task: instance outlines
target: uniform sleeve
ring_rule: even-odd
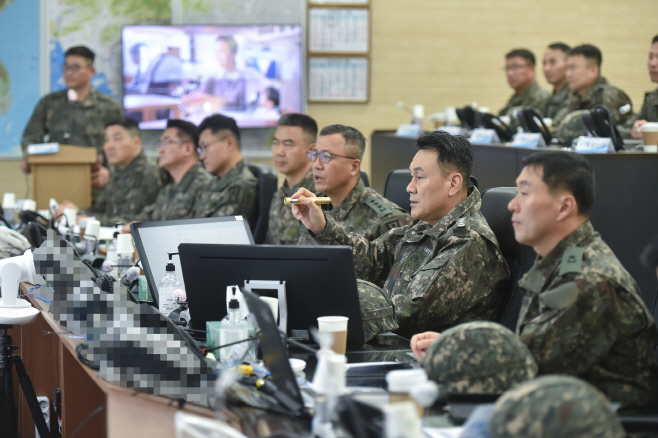
[[[25,128],[21,142],[21,145],[24,152],[28,145],[42,143],[46,132],[46,121],[47,105],[43,97],[38,103],[29,121]]]
[[[367,240],[373,240],[383,235],[392,229],[404,226],[410,224],[412,220],[411,216],[405,212],[401,211],[395,211],[395,212],[378,221],[371,226],[369,228],[366,234]]]
[[[214,204],[215,207],[208,212],[207,217],[216,217],[240,215],[244,215],[248,220],[252,220],[256,202],[257,194],[257,186],[255,180],[243,180],[242,184],[237,184],[226,187],[226,189],[218,193],[213,193],[210,198],[210,204]],[[207,208],[202,205],[200,208]]]

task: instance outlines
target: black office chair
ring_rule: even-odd
[[[269,212],[273,194],[277,191],[278,180],[274,170],[269,166],[264,164],[251,162],[247,165],[258,180],[258,196],[256,212],[254,214],[255,220],[252,229],[252,235],[256,244],[262,244],[265,240],[268,226]]]
[[[518,243],[515,239],[511,219],[512,213],[508,210],[507,205],[516,196],[516,189],[512,187],[499,187],[485,190],[482,194],[481,210],[498,241],[502,254],[506,261],[510,270],[510,278],[502,285],[504,301],[502,313],[499,322],[503,325],[515,331],[522,300],[522,294],[518,285],[518,281],[533,265],[536,255],[532,248]]]
[[[363,183],[365,186],[366,187],[370,187],[369,180],[367,173],[362,170],[360,172],[360,177],[363,182]]]

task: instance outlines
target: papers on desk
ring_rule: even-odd
[[[426,437],[431,438],[456,438],[460,436],[464,429],[463,427],[453,427],[451,428],[423,428],[423,431]]]

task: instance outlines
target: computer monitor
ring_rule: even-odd
[[[178,253],[178,246],[182,243],[242,244],[253,245],[254,241],[247,221],[241,216],[224,217],[138,222],[132,224],[131,229],[135,245],[137,249],[148,284],[156,305],[159,303],[158,284],[166,273],[165,268],[169,260],[168,253]],[[183,272],[181,268],[179,256],[173,256],[172,261],[176,268],[176,275],[184,282]]]
[[[348,344],[361,345],[365,342],[352,252],[349,246],[318,246],[239,245],[183,244],[178,249],[185,278],[185,283],[193,330],[206,330],[206,321],[220,321],[226,314],[226,287],[236,285],[243,289],[245,280],[252,280],[286,282],[287,320],[287,335],[292,338],[309,340],[308,329],[312,326],[317,327],[317,316],[348,316]],[[276,292],[269,290],[257,290],[258,295],[276,297]]]

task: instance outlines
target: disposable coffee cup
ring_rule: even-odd
[[[66,222],[66,223],[69,227],[73,227],[76,223],[77,213],[76,209],[72,208],[65,208],[63,214],[65,218]]]
[[[84,235],[89,236],[94,236],[97,240],[100,234],[100,221],[93,219],[88,219],[86,223],[86,228],[84,232]],[[85,236],[80,236],[83,237]]]
[[[647,151],[646,146],[658,146],[658,123],[644,123],[641,127],[643,139],[643,143],[645,147],[645,151]],[[655,149],[652,151],[655,152]]]
[[[553,121],[552,118],[543,118],[542,120],[544,124],[548,130],[551,130],[553,125]]]
[[[272,312],[275,323],[278,319],[278,309],[279,311],[278,299],[276,298],[261,296],[260,299],[268,304],[268,305]]]
[[[319,331],[323,333],[330,332],[333,336],[333,340],[331,349],[338,354],[342,355],[346,354],[347,329],[349,317],[341,316],[326,316],[317,318],[318,322]]]
[[[405,402],[413,402],[419,417],[423,417],[424,407],[410,395],[412,391],[419,386],[423,385],[428,381],[428,376],[423,368],[408,370],[395,370],[387,373],[386,378],[389,395],[389,403],[393,404]]]
[[[117,254],[133,254],[134,250],[132,236],[131,234],[119,234],[117,237]],[[87,225],[87,229],[89,229],[89,222]]]
[[[433,119],[435,128],[436,129],[443,127],[446,125],[446,114],[444,113],[437,113]]]

